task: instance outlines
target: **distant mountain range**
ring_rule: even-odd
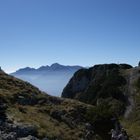
[[[22,68],[11,74],[30,74],[44,72],[42,73],[51,72],[60,71],[58,72],[63,71],[76,71],[74,70],[78,71],[76,70],[83,68],[80,66],[68,66],[62,65],[58,63],[55,63],[50,66],[46,65],[48,66],[42,66],[38,68],[37,69],[28,67],[24,68]]]
[[[20,69],[13,73],[10,74],[20,79],[27,81],[36,86],[40,89],[48,93],[49,94],[56,96],[60,96],[63,89],[66,85],[75,72],[80,69],[84,67],[80,66],[67,66],[56,63],[55,63],[50,66],[42,66],[38,68],[37,69],[28,67]]]

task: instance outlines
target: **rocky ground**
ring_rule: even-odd
[[[35,127],[30,125],[31,126],[22,124],[16,124],[7,118],[6,113],[7,106],[6,105],[3,101],[0,100],[0,139],[3,140],[25,140],[23,139],[28,140],[37,140],[37,138],[33,136],[35,136],[37,132],[37,131]]]

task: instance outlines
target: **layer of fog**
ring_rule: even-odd
[[[28,82],[37,87],[41,90],[46,92],[51,95],[56,96],[61,96],[61,94],[64,88],[69,81],[72,76],[73,76],[74,72],[68,72],[62,71],[64,72],[58,72],[39,74],[23,74],[17,75],[19,74],[13,75],[16,77],[23,80]]]

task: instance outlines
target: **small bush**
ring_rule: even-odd
[[[21,105],[17,105],[18,109],[21,113],[26,113],[27,111],[25,107]]]

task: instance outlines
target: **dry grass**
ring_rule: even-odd
[[[18,123],[31,124],[37,127],[38,131],[38,135],[40,138],[46,136],[46,135],[51,139],[56,138],[54,137],[60,138],[64,140],[78,140],[80,135],[83,134],[82,127],[80,129],[80,125],[79,127],[71,128],[65,123],[52,118],[49,114],[49,112],[55,109],[56,110],[58,109],[59,111],[64,109],[64,107],[63,105],[59,106],[50,106],[46,105],[41,108],[40,106],[22,106],[17,104],[13,106],[8,108],[7,113],[9,117],[13,121]],[[48,112],[40,112],[40,108],[43,110],[48,110]],[[67,112],[68,110],[68,108],[71,109],[67,106],[66,109]],[[21,107],[24,111],[21,112]]]

